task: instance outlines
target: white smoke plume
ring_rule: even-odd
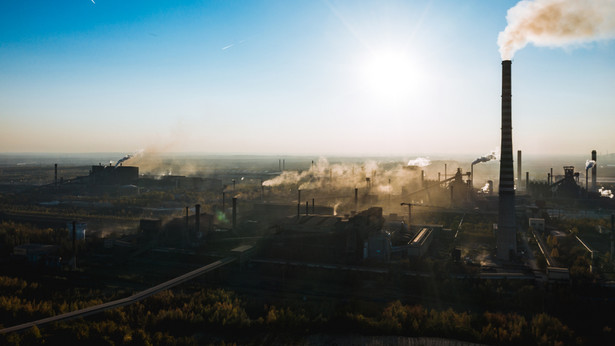
[[[599,190],[601,197],[610,198],[614,198],[614,195],[611,190],[607,189],[604,189],[604,187],[601,187]]]
[[[489,161],[497,159],[496,155],[493,153],[490,154],[476,159],[470,164],[473,165],[484,162],[489,162]]]
[[[115,167],[118,167],[121,163],[126,161],[136,156],[140,156],[143,152],[143,150],[140,150],[133,154],[129,154],[125,156],[116,162]]]
[[[277,177],[264,181],[262,185],[269,187],[275,187],[284,185],[293,186],[300,190],[314,190],[318,189],[327,190],[350,190],[356,188],[364,188],[369,187],[375,191],[383,193],[391,193],[395,191],[401,191],[402,185],[407,184],[410,180],[414,179],[418,180],[421,171],[410,169],[400,163],[387,167],[387,164],[373,161],[367,161],[361,164],[331,164],[324,158],[320,158],[318,162],[311,166],[309,170],[299,171],[284,171]],[[369,177],[369,185],[367,180]]]
[[[585,169],[587,170],[592,168],[596,163],[594,160],[587,160],[586,162]]]
[[[524,0],[508,10],[506,17],[508,24],[504,31],[500,32],[498,39],[502,60],[511,60],[516,51],[521,49],[529,43],[539,46],[554,47],[562,47],[581,44],[599,40],[611,39],[615,37],[615,0]]]
[[[419,157],[417,158],[408,162],[408,166],[412,166],[425,167],[430,165],[431,163],[430,159],[428,158]]]

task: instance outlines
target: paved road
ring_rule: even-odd
[[[237,260],[235,257],[228,257],[212,263],[160,284],[131,296],[125,298],[78,310],[59,315],[54,316],[6,328],[0,330],[0,334],[21,331],[36,326],[40,326],[49,323],[67,320],[79,317],[83,317],[111,309],[131,304],[144,299],[156,293],[173,287],[203,274]]]

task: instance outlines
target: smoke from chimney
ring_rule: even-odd
[[[130,159],[136,156],[139,156],[143,154],[143,150],[140,150],[133,154],[128,154],[116,162],[115,167],[118,167],[121,163]]]
[[[521,49],[529,43],[539,46],[554,47],[560,47],[580,44],[600,40],[615,38],[615,0],[538,0],[532,1],[524,0],[508,10],[506,17],[508,24],[504,31],[500,32],[498,39],[502,60],[511,60],[516,51]]]
[[[480,157],[474,160],[471,165],[474,165],[480,163],[487,162],[497,159],[497,158],[494,153],[491,154],[486,156]]]
[[[597,158],[597,154],[596,150],[592,150],[591,155],[591,160],[595,161],[594,162],[594,166],[592,168],[592,186],[591,184],[592,191],[596,191],[597,187],[596,185],[597,183],[597,167],[596,162]]]
[[[409,160],[408,165],[408,166],[412,166],[425,167],[430,165],[431,164],[431,160],[429,158],[417,157],[417,158],[413,160]]]

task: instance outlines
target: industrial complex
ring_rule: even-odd
[[[584,169],[575,169],[573,161],[558,167],[523,169],[522,152],[517,150],[517,169],[515,175],[512,127],[512,62],[505,59],[502,63],[501,150],[471,161],[445,160],[332,161],[322,158],[264,158],[256,167],[253,161],[243,167],[240,162],[225,166],[212,159],[203,159],[199,168],[182,175],[182,164],[160,160],[155,171],[145,158],[124,157],[115,163],[66,168],[59,163],[39,168],[47,182],[39,184],[0,182],[5,198],[0,220],[6,225],[24,224],[46,231],[30,238],[15,238],[4,244],[2,262],[9,268],[26,268],[40,275],[80,277],[98,276],[97,285],[116,291],[118,285],[143,288],[145,293],[82,312],[87,314],[133,303],[154,294],[144,287],[191,270],[190,279],[215,270],[214,283],[219,286],[232,285],[252,294],[268,295],[271,288],[310,298],[315,277],[331,286],[318,295],[339,295],[338,290],[350,287],[357,296],[377,284],[374,300],[384,291],[402,299],[417,299],[408,288],[447,279],[464,283],[518,281],[533,287],[552,289],[590,282],[601,289],[613,286],[614,225],[613,168],[602,164],[595,150],[588,154]],[[155,292],[189,280],[181,276],[157,286]],[[5,176],[18,174],[18,168],[5,167]],[[8,331],[32,327],[33,323],[26,323]],[[613,155],[604,157],[604,162],[614,162]],[[60,319],[82,316],[78,312]]]

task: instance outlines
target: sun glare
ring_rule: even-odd
[[[364,88],[368,94],[374,97],[379,101],[391,105],[398,105],[410,97],[410,94],[414,91],[418,81],[418,74],[411,61],[406,54],[401,52],[387,51],[372,53],[363,65],[362,69]]]

